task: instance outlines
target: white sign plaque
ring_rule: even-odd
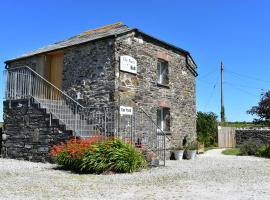
[[[120,70],[132,73],[137,74],[137,62],[134,58],[130,56],[124,55],[125,56],[120,56]]]
[[[133,113],[133,108],[131,107],[124,106],[120,106],[120,115],[132,115]]]

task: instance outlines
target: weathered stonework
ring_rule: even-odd
[[[8,101],[4,101],[4,132],[3,132],[6,136],[6,140],[3,141],[2,154],[4,157],[20,159],[43,162],[47,161],[50,162],[51,158],[49,155],[49,150],[54,144],[58,144],[66,140],[72,136],[70,131],[61,130],[57,120],[52,121],[52,123],[50,126],[50,116],[46,114],[45,109],[38,108],[38,104],[31,103],[29,107],[28,101],[13,101],[10,106]]]
[[[157,40],[139,33],[134,30],[125,33],[104,38],[81,44],[69,46],[59,50],[63,52],[63,77],[62,90],[76,100],[77,94],[80,93],[81,99],[78,99],[79,103],[86,107],[115,106],[123,106],[142,107],[151,117],[153,121],[157,121],[157,109],[162,107],[170,109],[170,131],[166,134],[171,141],[167,140],[167,144],[181,145],[184,137],[187,136],[190,141],[196,139],[196,116],[195,85],[196,69],[195,64],[188,59],[188,53]],[[22,107],[18,107],[15,103],[10,110],[6,101],[4,105],[4,133],[8,134],[3,148],[8,157],[39,161],[50,160],[48,153],[48,149],[54,144],[64,140],[70,136],[63,133],[57,133],[55,129],[59,129],[59,124],[54,126],[49,126],[47,115],[45,111],[34,106],[27,107],[26,103],[22,101]],[[44,53],[24,58],[8,63],[9,68],[27,65],[39,73],[44,73],[44,63],[47,53]],[[158,58],[168,62],[169,76],[169,84],[165,86],[157,85],[157,66]],[[137,74],[120,71],[120,56],[124,55],[130,56],[137,60]]]
[[[171,142],[177,145],[181,145],[184,136],[188,136],[189,140],[194,140],[196,136],[196,113],[195,90],[195,75],[187,69],[186,57],[180,52],[175,52],[170,48],[152,41],[139,35],[131,34],[117,38],[115,42],[115,60],[117,61],[115,66],[116,82],[116,100],[120,105],[135,106],[142,106],[152,117],[156,122],[157,115],[156,113],[158,107],[170,107],[171,123],[170,135],[172,140]],[[168,61],[169,71],[169,83],[168,87],[164,86],[159,86],[157,83],[157,62],[159,58]],[[119,70],[119,61],[121,55],[129,55],[136,59],[138,64],[138,74],[133,74],[123,72]]]
[[[245,141],[252,140],[257,141],[264,144],[270,144],[270,130],[247,129],[243,129],[241,130],[235,130],[235,134],[236,144],[239,145],[245,142]]]
[[[64,58],[63,81],[63,90],[76,99],[76,95],[79,91],[82,95],[82,99],[78,101],[83,105],[89,107],[94,107],[102,105],[108,105],[112,104],[115,86],[114,75],[114,68],[113,39],[106,39],[105,40],[93,42],[93,43],[77,46],[69,48],[64,51]]]

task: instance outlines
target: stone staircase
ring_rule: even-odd
[[[42,111],[49,117],[50,126],[58,126],[60,131],[72,132],[73,136],[83,138],[91,137],[93,135],[100,134],[104,136],[115,136],[120,138],[135,145],[138,139],[161,159],[159,160],[163,160],[165,166],[165,134],[157,125],[150,115],[148,115],[141,107],[133,108],[133,115],[121,116],[118,106],[110,107],[86,108],[63,91],[58,88],[27,66],[22,67],[14,68],[7,70],[7,84],[5,97],[8,102],[25,99]]]

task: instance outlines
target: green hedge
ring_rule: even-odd
[[[239,145],[240,150],[240,154],[243,155],[251,155],[263,157],[270,158],[270,145],[268,144],[263,144],[257,141],[253,140],[249,140],[243,143],[244,144]]]

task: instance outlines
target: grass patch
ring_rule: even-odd
[[[227,155],[240,155],[241,153],[239,148],[234,148],[230,149],[227,149],[222,151],[222,154]]]

